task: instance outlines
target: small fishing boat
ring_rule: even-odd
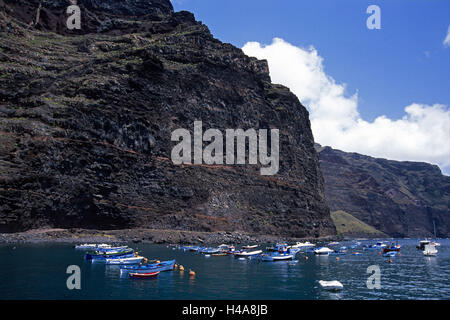
[[[319,283],[322,288],[326,290],[335,291],[339,291],[343,289],[343,284],[336,280],[332,281],[328,281],[320,280]]]
[[[334,252],[334,251],[326,247],[322,247],[318,248],[314,250],[314,254],[319,255],[328,255],[333,252]]]
[[[174,269],[175,260],[168,260],[170,261],[165,261],[157,263],[144,265],[136,266],[120,266],[120,270],[121,274],[126,273],[132,272],[136,273],[157,272],[170,271]]]
[[[239,258],[242,257],[248,257],[257,255],[262,254],[263,251],[261,250],[257,250],[253,251],[244,251],[236,252],[234,253],[235,257]]]
[[[351,245],[350,248],[353,249],[357,248],[358,247],[358,243],[355,243]]]
[[[113,252],[117,252],[125,250],[130,248],[127,246],[120,246],[116,247],[111,247],[105,248],[107,247],[101,247],[97,249],[96,250],[96,251],[109,253]]]
[[[75,249],[86,250],[95,250],[103,248],[111,248],[111,245],[107,244],[80,244],[82,245],[77,245],[76,244]]]
[[[438,252],[435,245],[431,244],[426,244],[424,248],[423,253],[426,256],[436,256]]]
[[[419,250],[424,251],[426,245],[432,245],[436,247],[440,246],[440,243],[436,242],[433,242],[429,240],[421,240],[417,246],[415,247]]]
[[[362,253],[358,252],[353,252],[352,255],[362,255]]]
[[[273,246],[271,247],[266,247],[266,250],[269,251],[277,251],[277,252],[281,250],[285,251],[288,246],[288,244],[286,243],[278,243]]]
[[[253,249],[258,247],[258,245],[246,245],[241,248],[245,249]]]
[[[401,245],[392,243],[390,245],[385,247],[384,249],[383,247],[383,251],[384,253],[391,252],[399,252],[401,247]]]
[[[87,260],[104,260],[114,258],[124,258],[133,257],[134,253],[134,250],[130,248],[131,249],[127,249],[119,251],[103,252],[99,251],[91,252],[86,253],[84,257]]]
[[[342,247],[338,250],[334,250],[336,251],[330,253],[330,255],[346,255],[347,253],[347,249],[344,245],[344,247]]]
[[[424,250],[426,245],[430,244],[430,241],[428,240],[421,240],[417,246],[415,247],[419,250],[423,250],[422,251]]]
[[[141,263],[143,261],[144,257],[140,256],[136,256],[136,257],[123,258],[107,259],[106,260],[106,264],[109,265],[132,265]]]
[[[292,254],[282,253],[272,253],[274,254],[266,255],[266,254],[261,256],[261,261],[268,262],[282,261],[291,260],[293,259],[293,255]]]
[[[157,272],[139,273],[130,273],[129,276],[130,278],[139,279],[145,279],[154,278],[158,276],[159,272],[158,270]]]
[[[311,243],[307,241],[303,243],[301,242],[296,242],[296,244],[295,245],[291,245],[290,248],[297,249],[303,249],[315,247],[315,244]]]
[[[209,254],[215,254],[220,253],[223,251],[219,248],[206,248],[201,251],[199,251],[200,253]]]
[[[330,242],[328,245],[330,246],[337,245],[340,243],[338,242]]]
[[[383,253],[383,257],[395,257],[397,255],[398,251],[390,251]]]
[[[363,250],[380,250],[386,247],[386,244],[385,244],[381,242],[377,242],[376,244],[370,245],[365,245],[363,246]]]

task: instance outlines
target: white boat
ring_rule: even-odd
[[[332,252],[334,252],[334,250],[332,250],[326,247],[321,247],[315,250],[314,251],[315,254],[320,255],[328,255]]]
[[[261,250],[256,250],[254,251],[247,251],[237,252],[233,254],[237,257],[246,257],[255,255],[262,254],[263,251]]]
[[[245,249],[253,249],[258,247],[258,245],[246,245],[241,248]]]
[[[266,261],[271,262],[276,261],[291,260],[293,259],[293,255],[289,254],[281,254],[279,255],[263,255],[261,258],[262,261]]]
[[[128,265],[137,264],[141,263],[144,258],[145,257],[139,256],[135,257],[125,258],[107,259],[106,260],[106,264],[111,265]]]
[[[431,244],[426,244],[423,253],[426,256],[436,256],[438,252],[435,245]]]
[[[102,249],[106,249],[111,248],[111,245],[105,244],[80,244],[82,245],[77,245],[76,244],[75,249],[89,250]]]
[[[296,242],[296,244],[291,246],[290,247],[290,248],[299,249],[310,248],[315,246],[315,244],[311,243],[307,241],[303,243],[301,242]]]
[[[339,291],[343,289],[343,284],[336,280],[332,281],[328,281],[320,280],[319,283],[322,288],[326,290],[335,291]]]
[[[327,245],[331,246],[333,245],[337,245],[340,243],[338,242],[331,242]]]

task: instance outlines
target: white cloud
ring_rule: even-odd
[[[362,119],[358,111],[358,94],[346,95],[346,85],[338,83],[324,72],[323,59],[314,47],[300,48],[276,37],[271,45],[263,46],[256,42],[249,42],[243,47],[243,51],[250,56],[268,60],[271,77],[273,82],[282,84],[290,88],[309,109],[313,132],[316,142],[349,152],[356,152],[377,157],[406,161],[424,161],[438,165],[450,174],[450,111],[447,106],[438,104],[430,105],[414,103],[404,108],[405,114],[401,119],[393,120],[383,115],[370,122]]]
[[[444,38],[443,44],[444,46],[449,47],[450,45],[450,25],[447,30],[447,34],[445,40]]]

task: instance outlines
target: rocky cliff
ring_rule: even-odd
[[[440,169],[436,166],[425,163],[392,161],[384,159],[379,159],[354,153],[347,153],[327,147],[315,146],[319,153],[320,165],[324,176],[326,196],[332,211],[342,210],[349,213],[360,220],[393,237],[403,237],[434,236],[434,225],[438,237],[450,237],[450,177],[442,175]]]
[[[82,29],[68,30],[66,26],[68,1],[0,0],[0,232],[16,232],[40,227],[102,229],[145,228],[202,231],[243,231],[255,234],[269,234],[299,237],[314,237],[336,234],[324,196],[323,184],[307,111],[287,88],[271,84],[267,63],[247,56],[239,49],[215,39],[206,27],[189,12],[174,12],[170,0],[79,0]],[[280,129],[280,170],[276,176],[262,176],[255,165],[174,165],[170,159],[172,147],[171,132],[178,128],[192,129],[195,120],[202,120],[204,129]]]

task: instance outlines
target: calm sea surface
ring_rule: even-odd
[[[150,259],[168,260],[175,259],[185,267],[186,272],[173,271],[160,273],[157,279],[149,280],[133,280],[120,277],[119,267],[83,261],[83,251],[77,251],[71,245],[53,244],[21,245],[0,245],[0,299],[201,299],[385,299],[450,299],[450,239],[440,240],[439,254],[435,257],[425,257],[415,246],[419,240],[398,240],[402,247],[400,256],[394,257],[392,263],[388,263],[388,259],[379,255],[377,251],[363,251],[361,247],[350,249],[349,254],[340,257],[338,261],[335,256],[324,257],[301,253],[296,256],[297,263],[281,262],[262,262],[255,260],[242,261],[230,256],[216,257],[212,256],[208,258],[200,254],[187,252],[161,245],[128,244]],[[66,272],[68,265],[78,265],[81,269],[81,290],[67,290],[66,281],[69,276]],[[378,265],[381,270],[381,290],[369,290],[366,285],[368,277],[367,268],[372,265]],[[344,286],[344,290],[338,293],[327,292],[320,288],[317,280],[339,280]],[[196,274],[195,278],[189,277],[189,269],[195,270]],[[353,242],[341,242],[336,248],[343,245],[349,246]],[[363,253],[359,256],[350,254],[350,251]],[[362,241],[362,244],[371,244],[375,241]]]

